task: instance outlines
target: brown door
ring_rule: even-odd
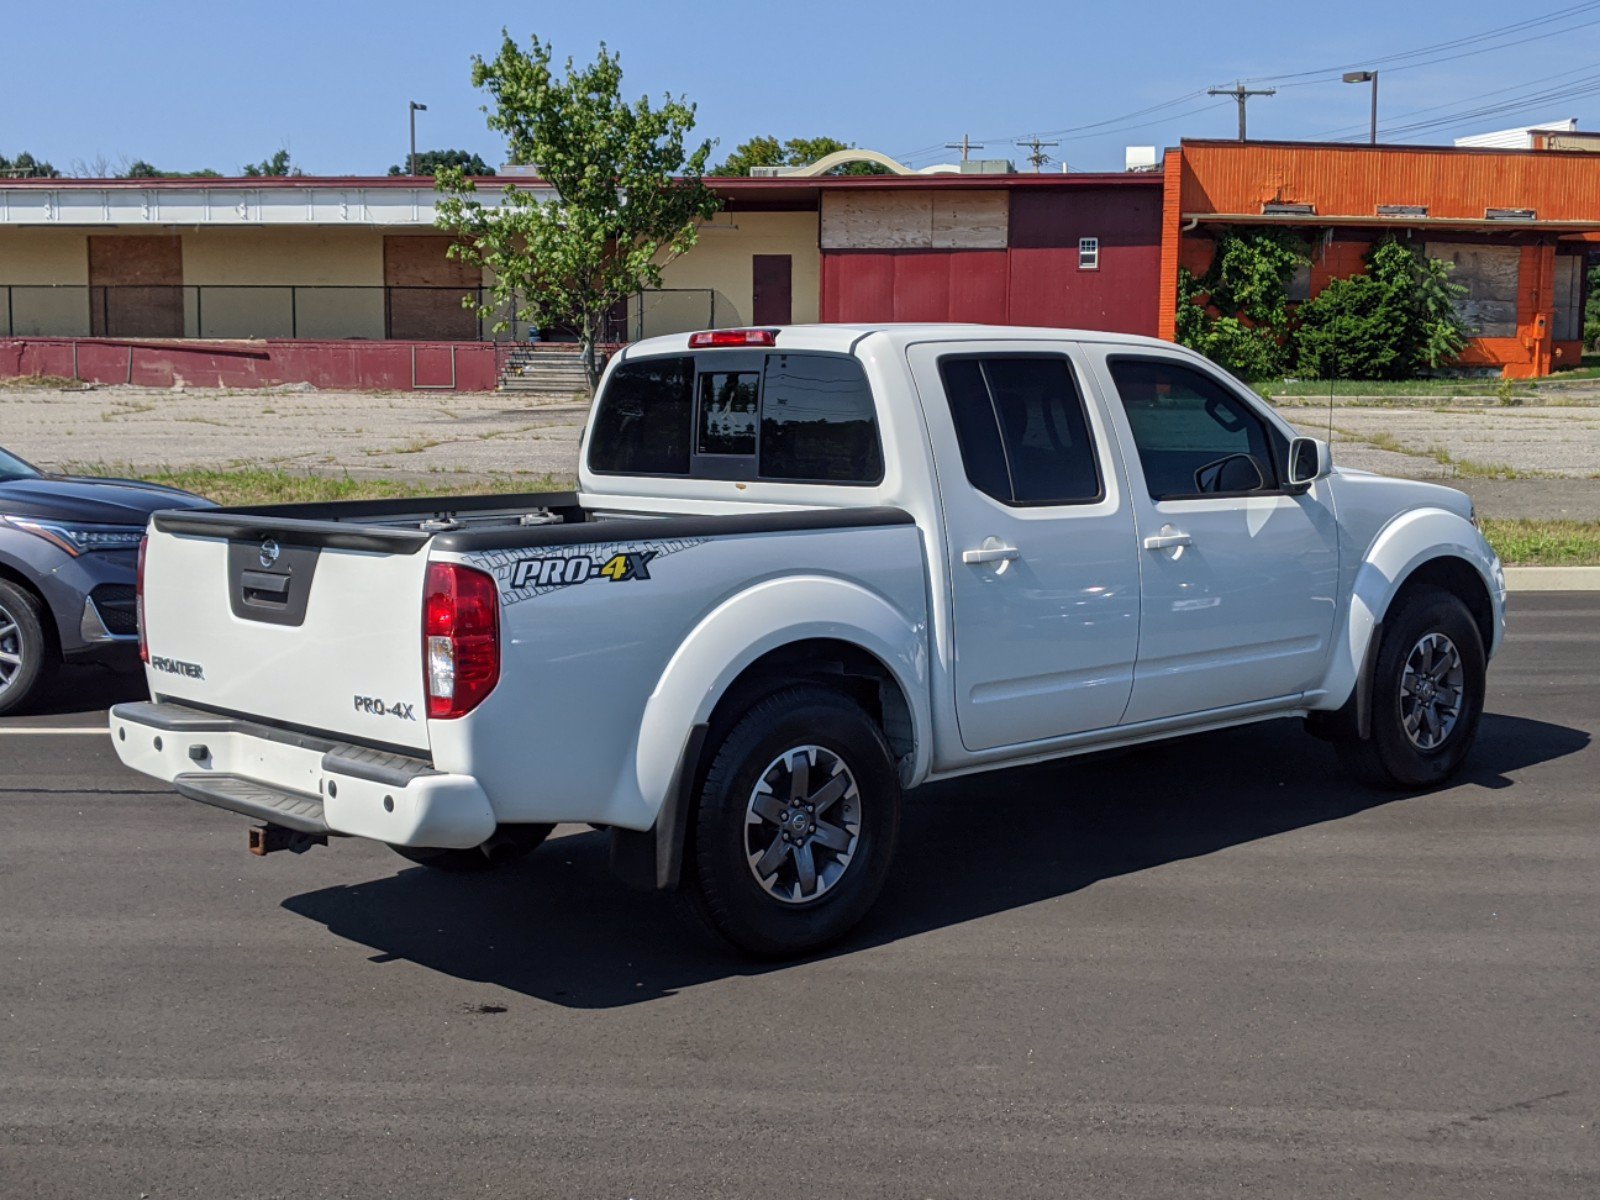
[[[91,235],[87,238],[92,336],[129,337],[182,337],[184,333],[181,236]]]
[[[792,321],[792,257],[788,255],[753,255],[753,324],[761,326],[772,325],[786,325]]]
[[[462,307],[463,296],[475,294],[481,280],[478,269],[445,255],[452,239],[438,235],[389,235],[384,237],[384,261],[388,338],[403,340],[472,340],[478,337],[478,319],[474,310]]]

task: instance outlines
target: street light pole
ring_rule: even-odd
[[[415,115],[416,111],[427,111],[427,106],[414,101],[409,101],[410,140],[410,155],[408,165],[408,175],[416,176],[416,136]]]
[[[1371,82],[1371,98],[1369,144],[1375,145],[1377,141],[1378,111],[1378,71],[1358,71],[1345,73],[1342,77],[1345,83],[1358,83]]]

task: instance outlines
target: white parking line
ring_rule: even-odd
[[[0,727],[0,736],[17,736],[36,735],[40,736],[83,735],[109,736],[109,730],[103,727]]]

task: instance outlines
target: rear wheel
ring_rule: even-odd
[[[42,691],[54,673],[56,660],[45,630],[40,602],[30,593],[8,582],[0,581],[0,715],[16,711]]]
[[[513,864],[523,859],[542,844],[555,826],[547,824],[504,825],[488,840],[479,846],[465,849],[391,846],[395,853],[415,864],[450,873],[478,873]]]
[[[900,789],[893,756],[878,726],[848,696],[814,685],[799,685],[781,690],[758,703],[733,726],[715,749],[692,822],[685,883],[691,904],[714,931],[738,948],[764,957],[791,957],[815,951],[841,938],[863,918],[883,887],[899,833]]]
[[[1386,622],[1371,681],[1371,732],[1365,740],[1349,732],[1337,741],[1342,760],[1361,779],[1376,786],[1407,789],[1433,786],[1444,782],[1459,769],[1474,743],[1483,708],[1486,682],[1485,652],[1476,623],[1460,598],[1436,588],[1420,588],[1408,595]]]

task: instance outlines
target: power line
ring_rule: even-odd
[[[1478,33],[1362,61],[1298,72],[1247,78],[1244,83],[1269,83],[1336,74],[1361,67],[1380,68],[1388,64],[1402,64],[1407,60],[1486,41],[1556,22],[1600,8],[1600,0],[1579,4]],[[1539,34],[1538,38],[1552,36],[1568,30],[1562,29]],[[1392,66],[1391,70],[1400,70],[1401,66]],[[1433,61],[1449,61],[1448,57]],[[1519,41],[1508,44],[1523,44]]]
[[[1334,81],[1345,71],[1358,68],[1383,69],[1390,72],[1409,70],[1514,47],[1600,24],[1600,18],[1551,29],[1542,28],[1600,9],[1600,0],[1592,0],[1480,32],[1361,61],[1305,71],[1244,78],[1235,87],[1256,83],[1281,83],[1281,87],[1298,87]],[[1174,107],[1206,94],[1235,95],[1235,89],[1212,89],[1191,92],[1143,109],[1088,124],[1043,131],[1040,136],[1059,137],[1092,130],[1104,135],[1117,131],[1126,121]],[[896,156],[904,161],[922,157],[942,147],[934,145]],[[1531,30],[1543,31],[1508,41],[1496,40]],[[1023,135],[1013,134],[989,140],[1012,141]],[[1197,110],[1186,113],[1173,113],[1166,120],[1176,120]],[[1439,53],[1474,46],[1459,53]],[[1151,120],[1138,128],[1163,123]]]
[[[1543,81],[1530,81],[1524,80],[1504,87],[1477,93],[1471,101],[1453,100],[1397,114],[1394,119],[1403,119],[1441,110],[1459,107],[1485,97],[1518,91]],[[1353,137],[1358,132],[1366,129],[1365,125],[1358,126],[1353,124],[1322,131],[1312,136],[1311,140],[1340,140],[1347,135]],[[1594,70],[1594,63],[1587,64],[1545,77],[1546,82]]]

